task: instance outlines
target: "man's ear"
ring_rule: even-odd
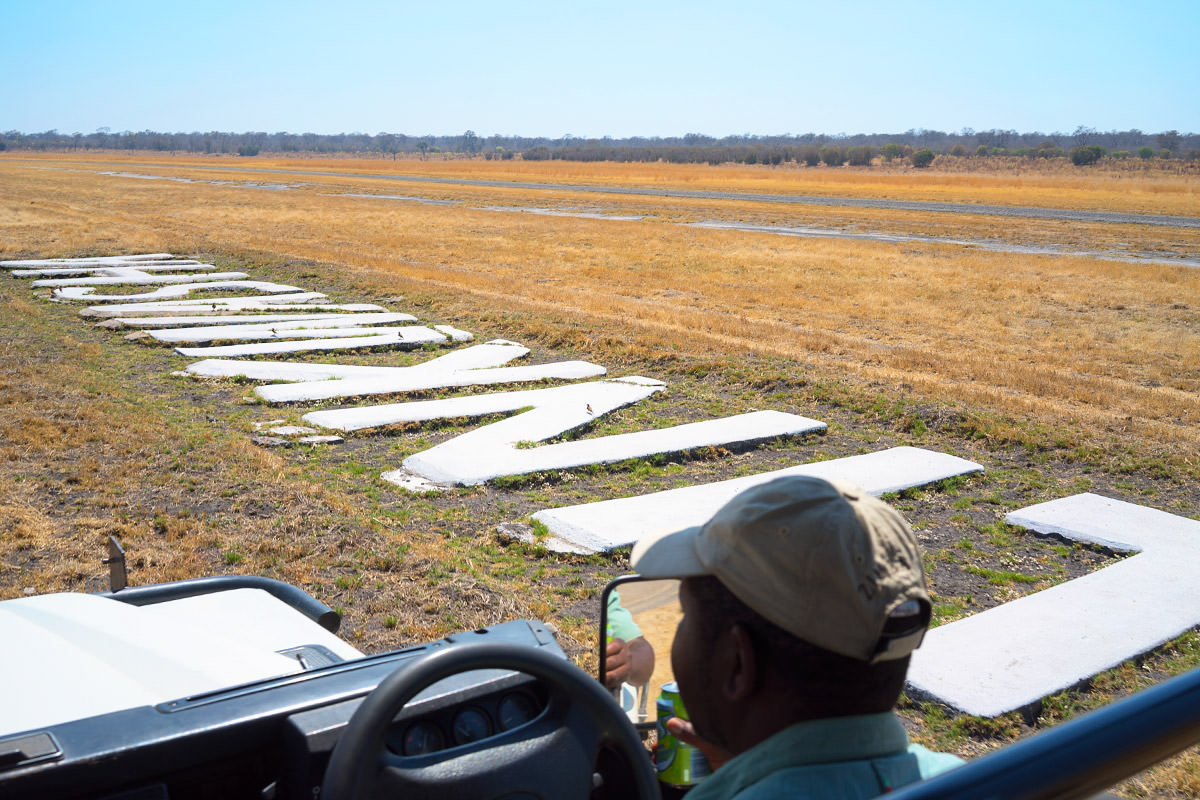
[[[759,682],[758,658],[750,632],[742,624],[735,624],[728,631],[726,638],[730,648],[729,653],[730,662],[723,689],[729,701],[742,701],[751,697],[758,688]]]

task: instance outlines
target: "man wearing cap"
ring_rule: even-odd
[[[916,537],[897,511],[854,486],[803,476],[788,476],[751,488],[727,503],[704,526],[641,539],[632,552],[632,568],[646,578],[680,578],[681,617],[671,652],[673,671],[691,723],[672,719],[671,731],[733,757],[689,793],[689,800],[819,797],[868,798],[959,765],[962,760],[911,744],[893,708],[902,691],[910,653],[920,644],[931,615]]]

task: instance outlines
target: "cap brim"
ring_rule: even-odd
[[[703,575],[711,573],[700,560],[694,543],[702,527],[694,526],[685,529],[643,536],[635,545],[631,553],[631,566],[633,571],[647,578],[680,578]]]

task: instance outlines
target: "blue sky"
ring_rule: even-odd
[[[82,132],[97,130],[343,132],[551,136],[632,136],[901,132],[911,128],[1070,132],[1080,125],[1105,130],[1200,132],[1200,0],[1162,0],[1152,3],[1098,2],[853,2],[638,2],[414,3],[343,0],[277,2],[0,0],[0,130]]]

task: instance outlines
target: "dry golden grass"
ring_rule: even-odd
[[[190,166],[231,171],[273,169],[426,176],[446,178],[669,188],[703,191],[728,191],[854,197],[1065,208],[1192,216],[1200,209],[1200,170],[1182,162],[1148,165],[1137,162],[1085,169],[1043,161],[967,159],[951,160],[946,168],[918,170],[897,163],[866,169],[805,168],[794,165],[771,167],[727,164],[718,166],[638,163],[547,161],[533,162],[468,159],[400,160],[346,157],[332,158],[309,156],[244,159],[225,156],[158,156],[106,152],[89,154],[10,154],[9,161],[93,164],[128,164],[163,163],[180,170]]]
[[[1196,175],[1128,173],[949,174],[456,161],[279,160],[277,166],[364,175],[274,176],[244,171],[273,162],[114,155],[26,158],[0,155],[0,258],[164,251],[207,255],[266,279],[279,277],[356,302],[407,293],[415,311],[477,332],[519,340],[554,358],[580,356],[605,364],[616,374],[634,370],[713,394],[693,401],[692,414],[718,415],[776,401],[767,394],[786,385],[788,409],[811,414],[799,398],[837,400],[823,409],[854,425],[870,421],[879,394],[966,420],[930,447],[978,448],[964,433],[1053,449],[1059,475],[1037,476],[991,464],[967,511],[989,525],[993,493],[1027,503],[1068,493],[1081,477],[1111,487],[1093,468],[1132,469],[1131,486],[1161,492],[1149,504],[1194,511],[1200,383],[1200,269],[1084,258],[996,253],[955,245],[796,238],[686,227],[679,222],[710,220],[803,225],[1198,257],[1200,234],[1192,230],[717,200],[693,200],[386,181],[367,173],[951,200],[1196,215]],[[103,537],[117,534],[131,551],[136,583],[234,571],[290,580],[345,611],[344,633],[367,651],[395,647],[515,617],[553,620],[577,662],[590,667],[587,595],[621,564],[531,557],[520,548],[496,547],[494,527],[547,504],[537,491],[464,490],[433,500],[369,496],[408,438],[370,437],[371,457],[354,464],[354,446],[323,454],[282,454],[248,445],[250,411],[239,404],[244,388],[216,382],[195,393],[166,374],[180,364],[168,351],[125,343],[32,296],[27,284],[0,275],[0,598],[34,591],[100,589]],[[837,432],[815,447],[752,455],[759,470],[768,460],[853,453],[880,433]],[[1143,778],[1134,790],[1183,798],[1195,785],[1195,755]],[[133,173],[298,184],[290,192],[101,176],[114,160]],[[488,205],[590,208],[655,217],[629,222],[486,211]],[[345,192],[422,195],[454,201],[448,206],[344,197]],[[971,532],[945,497],[941,531],[919,530],[957,540]],[[618,475],[594,485],[607,492],[645,491],[637,478]],[[549,497],[554,505],[592,498],[564,484]],[[695,377],[709,371],[728,377],[710,385]],[[932,580],[939,587],[951,568],[943,563]]]
[[[1083,257],[991,253],[953,245],[796,238],[690,228],[652,220],[629,222],[497,213],[475,207],[494,203],[497,191],[451,187],[459,202],[449,208],[330,195],[330,181],[346,191],[354,181],[341,177],[286,192],[96,176],[89,170],[46,170],[0,160],[0,256],[167,249],[179,252],[247,252],[332,265],[376,283],[521,312],[530,329],[582,321],[635,343],[643,352],[721,358],[751,352],[790,359],[806,376],[890,388],[925,402],[939,402],[1085,431],[1083,444],[1103,448],[1116,439],[1135,440],[1146,454],[1166,454],[1196,468],[1196,426],[1200,411],[1200,272],[1190,267],[1109,262]],[[1196,234],[1144,226],[1096,226],[1144,251],[1173,239],[1173,250],[1189,253]],[[690,213],[737,220],[785,213],[750,203],[692,201]],[[682,184],[703,168],[596,164],[588,174],[612,181],[621,167],[642,178],[646,169]],[[980,239],[1006,229],[1009,242],[1020,243],[1023,221],[969,218],[961,226],[981,225]],[[583,180],[585,165],[521,165],[518,174]],[[406,162],[403,168],[438,173],[486,169],[496,162]],[[902,219],[884,212],[885,224],[924,234],[945,222],[915,213]],[[1039,221],[1044,237],[1067,239],[1082,225]],[[508,204],[546,205],[541,193],[505,188]],[[906,198],[953,182],[954,176],[921,177]],[[990,200],[989,192],[968,182],[952,187],[956,197]],[[1121,187],[1097,178],[1091,188],[1097,197],[1125,196]],[[1081,179],[1061,180],[1052,195],[1070,197]],[[1189,195],[1196,187],[1169,179],[1167,195]],[[178,161],[161,159],[153,174],[173,174]],[[710,169],[710,182],[726,173]]]

